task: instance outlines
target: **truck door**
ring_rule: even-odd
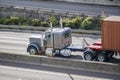
[[[46,47],[51,47],[51,33],[50,32],[46,32],[45,35],[45,39]]]

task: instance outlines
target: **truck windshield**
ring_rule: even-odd
[[[68,33],[67,31],[64,35],[64,38],[68,38],[70,35],[69,31]]]
[[[51,37],[51,33],[50,32],[46,32],[45,34],[45,38],[50,38]]]

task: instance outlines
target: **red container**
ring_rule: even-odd
[[[103,20],[102,23],[102,46],[104,50],[108,50],[119,51],[120,53],[120,16],[113,16],[109,17]]]

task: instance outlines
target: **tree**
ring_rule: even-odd
[[[47,20],[48,23],[52,22],[53,26],[57,26],[59,22],[57,20],[55,16],[50,16]]]
[[[80,28],[80,26],[83,20],[83,18],[79,16],[76,17],[72,19],[68,18],[64,18],[63,21],[63,25],[66,27],[71,27],[72,29],[76,29]]]
[[[41,21],[41,26],[45,27],[49,27],[50,25],[49,26],[48,22],[43,21],[42,23]]]
[[[77,16],[77,17],[72,19],[72,23],[74,24],[74,28],[78,28],[76,29],[80,28],[81,24],[83,20],[83,17]]]
[[[16,25],[20,24],[19,23],[19,17],[11,16],[10,18],[11,24]]]
[[[4,24],[7,19],[8,18],[1,18],[0,20],[0,24]]]
[[[27,25],[27,18],[22,16],[19,16],[18,21],[19,21],[19,25]]]
[[[32,19],[31,21],[31,25],[34,26],[40,26],[41,23],[39,19]]]
[[[81,25],[81,28],[84,29],[88,30],[93,29],[95,23],[92,22],[94,22],[93,17],[86,17],[88,18],[84,19]]]

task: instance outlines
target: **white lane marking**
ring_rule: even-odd
[[[17,44],[25,44],[29,42],[29,40],[27,41],[13,40],[7,40],[9,39],[5,40],[1,40],[0,38],[0,43],[4,43]]]
[[[29,37],[27,35],[26,37],[18,36],[14,37],[16,36],[12,37],[14,36],[0,36],[0,39],[4,40],[8,39],[7,40],[11,39],[9,40],[20,40],[24,41],[28,40]]]

